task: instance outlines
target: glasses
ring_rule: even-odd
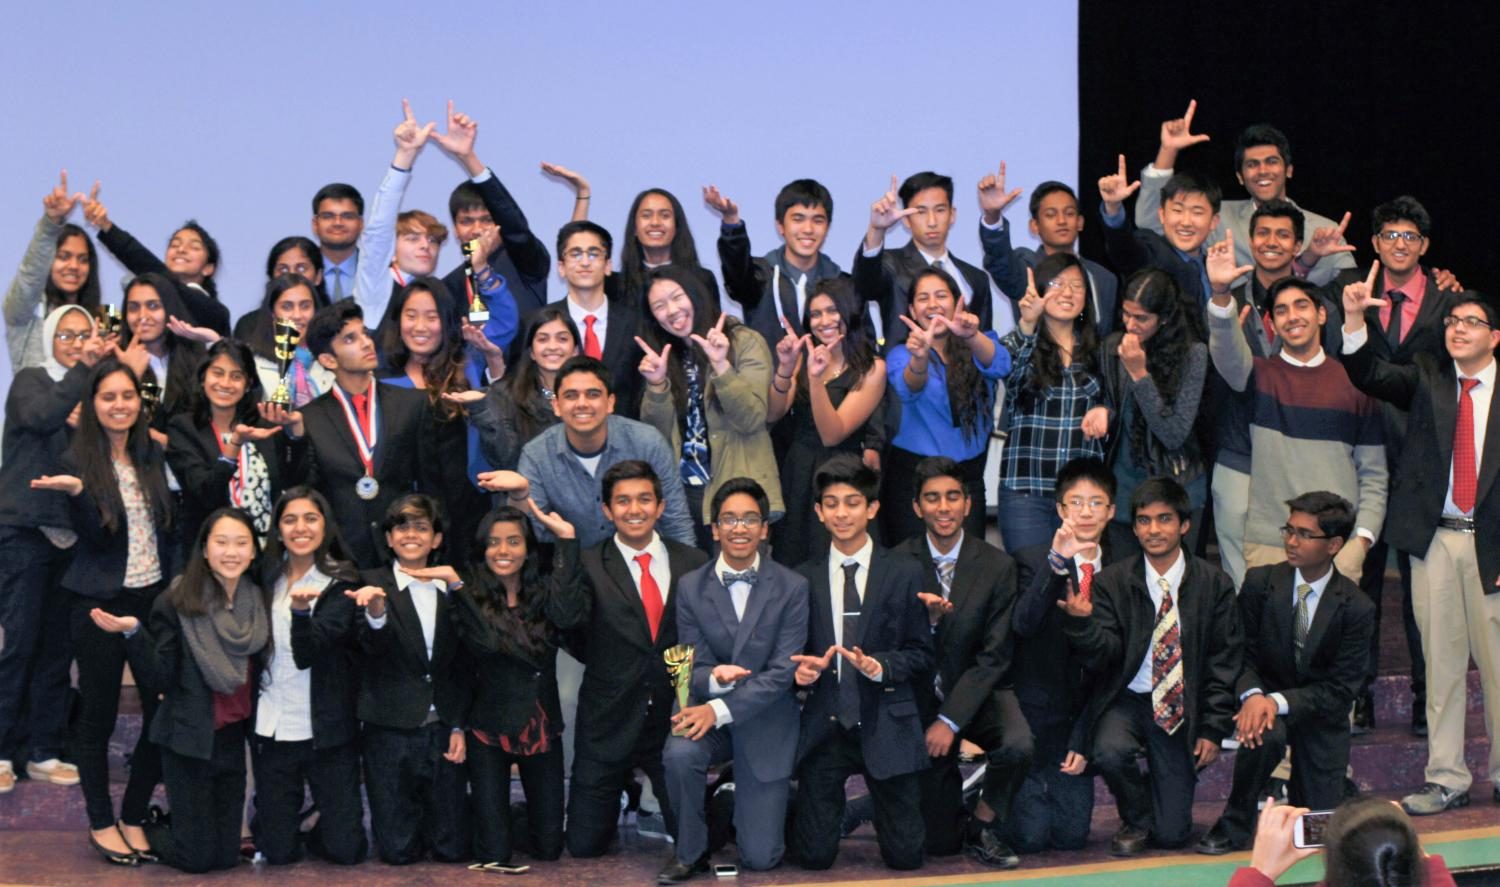
[[[1103,498],[1094,498],[1086,499],[1079,497],[1074,497],[1064,500],[1064,504],[1069,510],[1082,512],[1086,510],[1093,511],[1102,511],[1110,505],[1109,501]]]
[[[313,265],[306,263],[299,263],[295,265],[279,265],[275,267],[274,272],[276,276],[292,273],[305,277],[309,277],[313,270]]]
[[[748,514],[741,516],[729,515],[720,515],[716,522],[721,529],[731,530],[738,526],[742,526],[747,529],[752,530],[759,528],[763,522],[763,518],[758,514]]]
[[[1476,330],[1482,327],[1488,328],[1493,326],[1487,320],[1481,317],[1472,315],[1463,316],[1455,315],[1449,315],[1443,318],[1443,326],[1449,328],[1462,324],[1467,329],[1472,330]]]
[[[1420,232],[1403,230],[1401,231],[1382,231],[1377,236],[1381,239],[1387,242],[1393,243],[1398,240],[1403,240],[1409,243],[1414,243],[1425,238]]]
[[[342,221],[347,223],[357,221],[361,216],[356,212],[338,212],[325,211],[317,213],[316,217],[319,221],[324,222]]]
[[[605,256],[603,249],[595,248],[584,249],[575,247],[564,253],[564,258],[568,261],[575,263],[582,262],[586,257],[589,262],[596,262],[602,260]]]
[[[1047,290],[1066,290],[1073,293],[1081,293],[1085,292],[1085,285],[1084,281],[1069,282],[1059,279],[1053,279],[1047,283]]]
[[[93,334],[91,331],[69,332],[71,331],[57,331],[54,336],[55,340],[64,344],[69,344],[75,341],[85,342],[92,338]]]
[[[1305,528],[1284,525],[1278,529],[1284,540],[1289,540],[1294,536],[1301,541],[1322,540],[1332,538],[1329,534],[1316,534]]]

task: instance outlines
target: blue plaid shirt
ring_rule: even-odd
[[[1080,457],[1103,457],[1102,440],[1085,438],[1080,427],[1084,416],[1092,407],[1104,404],[1103,389],[1098,378],[1076,362],[1065,368],[1060,381],[1044,391],[1032,395],[1025,409],[1018,408],[1018,398],[1028,386],[1032,370],[1031,359],[1036,343],[1036,335],[1026,336],[1016,329],[1005,336],[1002,343],[1012,356],[1011,369],[1006,379],[1005,399],[1008,436],[1002,453],[1001,486],[1007,490],[1042,496],[1053,496],[1057,471],[1069,460]]]

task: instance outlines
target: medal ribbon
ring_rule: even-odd
[[[373,477],[373,453],[378,441],[378,403],[375,390],[378,384],[372,380],[367,396],[369,404],[368,417],[368,429],[361,428],[355,412],[347,396],[338,384],[331,386],[331,391],[342,407],[347,422],[356,445],[358,455],[365,468],[365,476]]]
[[[230,478],[228,490],[231,502],[236,507],[243,507],[243,495],[248,468],[246,449],[249,445],[248,440],[241,443],[237,457],[238,463],[236,473]],[[220,432],[217,426],[210,423],[215,435],[215,439],[223,456],[228,456],[227,434]]]

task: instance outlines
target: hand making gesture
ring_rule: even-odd
[[[1047,294],[1043,294],[1038,291],[1035,280],[1034,269],[1028,267],[1026,272],[1027,276],[1027,287],[1018,307],[1019,316],[1018,325],[1022,333],[1029,336],[1035,333],[1039,322],[1044,313],[1046,299],[1051,295],[1050,288]]]
[[[795,376],[797,365],[801,357],[803,349],[807,348],[812,338],[809,333],[799,337],[792,331],[785,317],[781,317],[780,322],[785,334],[776,344],[777,362],[777,368],[787,368],[787,373],[778,373],[784,379],[789,380]]]
[[[1196,100],[1191,100],[1183,117],[1164,121],[1161,126],[1159,150],[1154,166],[1158,169],[1170,169],[1174,167],[1178,151],[1211,139],[1207,134],[1195,134],[1191,132],[1192,124],[1196,109]]]
[[[529,510],[538,522],[558,539],[573,539],[577,536],[574,526],[556,512],[543,512],[533,498],[528,495],[526,499],[526,503]]]
[[[832,342],[815,344],[810,336],[803,337],[807,351],[807,368],[809,380],[822,382],[833,361],[833,349],[839,346],[843,338],[841,333]]]
[[[672,347],[670,343],[664,346],[660,352],[656,351],[638,335],[634,340],[642,350],[643,356],[638,365],[638,370],[649,386],[658,392],[665,389],[667,382],[667,375],[669,364],[668,358]]]
[[[102,232],[106,232],[112,229],[112,222],[109,218],[107,209],[98,199],[101,186],[100,182],[96,180],[87,197],[83,198],[83,212],[85,222]]]
[[[883,244],[885,233],[902,219],[916,213],[918,208],[902,208],[900,198],[898,194],[899,182],[896,176],[892,175],[889,190],[871,206],[870,223],[864,244],[867,249],[873,249]]]
[[[396,153],[392,164],[401,169],[410,170],[418,154],[436,128],[435,122],[430,122],[424,126],[418,124],[407,99],[402,99],[403,119],[393,130],[393,136],[396,146]]]
[[[730,346],[730,342],[723,329],[729,314],[721,313],[718,320],[703,337],[693,332],[689,338],[701,348],[715,375],[722,375],[731,368],[727,358]]]
[[[795,683],[799,686],[810,686],[818,680],[822,672],[830,666],[833,656],[839,649],[836,645],[829,647],[822,656],[807,654],[794,655],[789,658],[798,665],[794,674]]]
[[[55,223],[62,223],[78,203],[84,199],[81,193],[69,194],[67,171],[63,169],[60,176],[60,183],[43,198],[44,213],[48,219]]]
[[[739,208],[736,203],[720,193],[716,186],[710,185],[703,188],[703,195],[705,203],[722,218],[722,225],[737,225],[740,220]]]
[[[1119,212],[1124,201],[1141,187],[1141,181],[1130,182],[1124,153],[1118,156],[1118,172],[1099,178],[1098,186],[1105,215],[1112,216]]]
[[[978,184],[978,195],[983,221],[989,225],[997,224],[1006,208],[1021,195],[1023,189],[1017,188],[1006,192],[1006,162],[1000,161],[998,174],[990,174],[983,177]]]
[[[1346,211],[1338,225],[1318,227],[1313,233],[1300,260],[1304,266],[1310,267],[1323,257],[1338,253],[1355,252],[1357,247],[1343,242],[1346,230],[1351,218],[1351,213]]]
[[[447,110],[444,133],[431,133],[431,138],[443,151],[461,162],[474,154],[474,147],[477,136],[477,122],[467,115],[455,112],[453,100],[447,101]]]
[[[840,645],[836,648],[839,654],[849,662],[862,674],[872,680],[879,678],[883,671],[881,664],[875,657],[863,653],[859,647],[846,648]]]
[[[348,590],[344,592],[345,596],[353,599],[356,605],[364,610],[368,616],[379,619],[385,614],[386,596],[385,591],[378,586],[368,585],[357,589]]]
[[[1253,265],[1235,265],[1233,230],[1226,230],[1224,239],[1208,247],[1206,251],[1205,268],[1215,303],[1224,306],[1229,304],[1230,288],[1234,281],[1255,270]]]
[[[1351,283],[1345,286],[1342,295],[1342,303],[1344,311],[1344,331],[1346,335],[1360,331],[1366,326],[1365,309],[1382,307],[1387,304],[1386,300],[1374,296],[1376,283],[1381,270],[1381,263],[1375,259],[1365,280]]]
[[[549,176],[563,180],[572,188],[575,194],[575,201],[574,208],[570,221],[578,221],[587,219],[591,192],[590,184],[585,177],[575,171],[563,166],[546,162],[541,162],[540,166],[543,173]]]

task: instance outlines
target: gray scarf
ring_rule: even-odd
[[[183,616],[181,620],[183,632],[188,647],[210,689],[219,694],[231,694],[240,688],[249,677],[249,657],[263,649],[269,638],[269,620],[262,595],[254,583],[241,576],[236,587],[232,607],[226,607],[225,596],[215,579],[204,590],[208,612],[199,616]]]

